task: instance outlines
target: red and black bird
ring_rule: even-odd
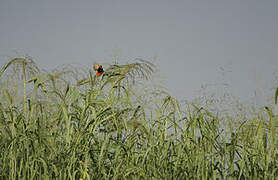
[[[100,65],[96,62],[94,62],[94,69],[96,72],[96,76],[99,76],[97,77],[101,76],[104,71],[102,65]]]

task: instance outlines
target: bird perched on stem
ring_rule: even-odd
[[[96,76],[99,76],[97,77],[101,76],[104,71],[102,65],[100,65],[96,62],[94,62],[94,67],[93,68],[96,72]]]

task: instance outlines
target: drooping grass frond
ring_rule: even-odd
[[[145,79],[149,79],[154,71],[154,65],[151,63],[147,61],[140,59],[134,59],[138,61],[139,62],[122,65],[118,65],[116,64],[112,65],[105,70],[105,74],[103,75],[107,76],[107,81],[112,82],[114,83],[112,84],[116,84],[124,80],[125,80],[126,83],[130,82],[135,83],[137,77],[138,78]]]
[[[5,65],[1,68],[0,73],[0,79],[4,72],[11,66],[13,66],[13,71],[9,72],[12,73],[14,75],[19,73],[19,72],[23,70],[22,68],[24,64],[25,68],[25,72],[27,76],[27,78],[39,73],[40,71],[40,70],[35,63],[31,57],[25,57],[23,58],[15,58],[10,61]]]

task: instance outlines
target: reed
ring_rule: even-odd
[[[231,115],[225,116],[224,120],[215,113],[203,107],[199,107],[191,103],[181,106],[178,100],[164,93],[160,94],[157,101],[140,104],[139,95],[134,93],[133,88],[139,80],[150,78],[155,66],[149,62],[138,59],[136,63],[120,65],[111,65],[105,69],[105,73],[99,78],[95,77],[91,71],[85,72],[81,78],[71,70],[61,69],[55,72],[41,72],[32,60],[25,58],[15,58],[5,65],[0,71],[0,168],[0,179],[275,179],[278,175],[278,152],[277,129],[278,125],[277,110],[278,86],[274,98],[275,111],[272,107],[263,107],[255,114],[251,114],[248,118],[235,127],[235,118]],[[16,66],[23,68],[18,73],[22,74],[23,87],[18,88],[5,85],[8,80],[8,70]],[[23,92],[23,96],[15,91]]]

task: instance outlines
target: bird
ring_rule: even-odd
[[[98,77],[102,75],[104,71],[102,65],[99,65],[98,62],[94,62],[94,67],[93,68],[96,72],[96,76],[98,76]]]

